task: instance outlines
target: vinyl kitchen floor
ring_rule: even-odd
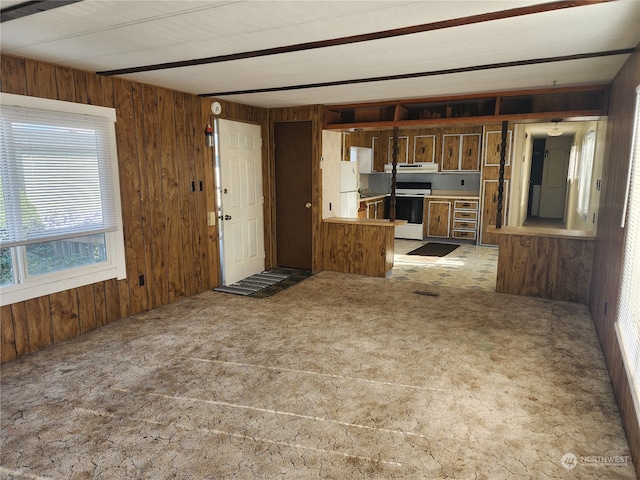
[[[494,292],[496,284],[498,248],[492,247],[463,244],[451,253],[443,257],[430,257],[407,255],[405,254],[433,240],[426,241],[395,239],[394,267],[386,278],[403,281],[410,281],[437,286],[448,286]]]

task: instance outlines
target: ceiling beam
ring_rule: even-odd
[[[401,80],[415,78],[436,76],[512,67],[526,66],[539,64],[586,59],[610,56],[631,54],[635,52],[635,48],[623,49],[599,52],[522,60],[496,63],[430,71],[354,79],[343,80],[277,87],[219,92],[200,94],[201,97],[216,97],[233,95],[263,93],[306,89],[324,87],[329,87],[374,82]]]
[[[0,23],[16,19],[57,8],[70,4],[76,3],[83,0],[36,0],[24,2],[10,7],[3,8],[0,12]]]
[[[382,31],[324,40],[264,49],[195,59],[109,70],[96,73],[107,76],[128,74],[224,62],[282,54],[371,41],[456,27],[547,12],[608,2],[617,0],[562,0],[552,2],[463,17],[418,25]]]

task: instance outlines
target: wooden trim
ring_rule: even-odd
[[[268,93],[306,89],[330,87],[365,83],[383,82],[454,74],[535,65],[586,59],[630,54],[634,52],[636,48],[628,48],[615,50],[561,56],[530,59],[476,65],[429,71],[372,77],[303,84],[274,87],[206,93],[199,96],[224,96],[261,93]]]
[[[481,94],[473,94],[388,101],[330,105],[324,107],[324,129],[348,131],[356,129],[367,130],[380,130],[395,127],[413,127],[459,125],[483,125],[505,121],[548,121],[559,118],[577,121],[595,120],[608,113],[608,85],[590,86],[563,87],[492,92]],[[459,115],[442,115],[444,106],[455,109]],[[389,108],[403,109],[403,115],[389,115]],[[488,102],[496,102],[490,113],[481,104]],[[431,113],[432,108],[442,116],[425,116],[423,113]],[[371,112],[366,116],[362,115],[361,111]],[[380,109],[378,115],[373,114],[376,108]]]
[[[406,27],[350,36],[263,49],[188,60],[170,62],[103,71],[97,73],[103,75],[119,75],[135,73],[224,62],[296,52],[371,41],[396,37],[486,22],[571,8],[609,2],[613,0],[574,0],[572,1],[559,1],[498,11]]]
[[[512,90],[486,92],[482,93],[473,93],[450,95],[431,97],[422,97],[369,102],[362,102],[326,105],[324,109],[342,109],[366,107],[376,107],[402,105],[427,103],[434,102],[443,102],[463,100],[486,99],[527,95],[534,95],[556,93],[569,93],[599,91],[607,91],[609,86],[606,84],[600,84],[596,85],[586,85],[563,87],[532,88]]]
[[[0,24],[8,21],[17,19],[34,14],[50,10],[81,1],[82,0],[57,0],[55,1],[43,0],[37,1],[27,1],[19,3],[19,4],[4,8],[0,12]]]

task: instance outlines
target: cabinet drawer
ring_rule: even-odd
[[[476,239],[476,231],[460,230],[453,230],[453,238],[467,239],[474,240]]]
[[[453,225],[453,229],[473,230],[475,231],[477,227],[477,223],[474,221],[458,220],[454,220]]]
[[[458,210],[454,211],[454,219],[456,219],[471,220],[476,221],[478,216],[478,212],[476,211],[465,211]]]
[[[478,201],[456,200],[454,204],[454,209],[459,210],[457,209],[464,210],[478,210]]]

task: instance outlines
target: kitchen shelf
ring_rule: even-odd
[[[488,94],[433,98],[358,104],[325,106],[324,117],[324,128],[342,130],[375,129],[413,126],[459,124],[464,123],[477,124],[519,120],[551,120],[557,118],[596,118],[607,114],[608,106],[608,87],[604,85],[594,86],[572,87],[519,91],[499,92]]]

